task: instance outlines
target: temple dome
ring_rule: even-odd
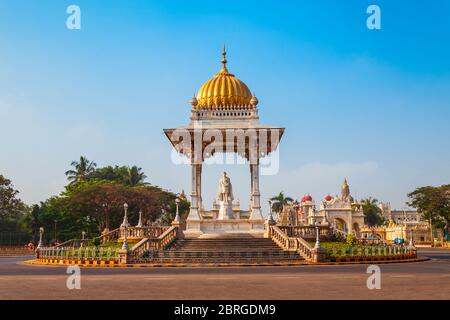
[[[219,109],[233,107],[252,108],[256,107],[258,100],[251,92],[245,83],[238,79],[226,69],[226,62],[227,64],[225,47],[223,51],[222,67],[221,71],[202,85],[197,94],[195,104],[191,103],[194,108],[209,109]]]

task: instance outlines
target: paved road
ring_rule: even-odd
[[[366,282],[368,277],[366,265],[274,267],[224,268],[187,268],[89,269],[81,269],[81,290],[68,290],[66,286],[67,275],[65,267],[30,266],[16,263],[30,258],[20,257],[0,257],[0,299],[203,299],[424,299],[443,299],[450,300],[450,249],[419,249],[419,255],[429,257],[433,260],[423,262],[395,264],[379,264],[382,274],[380,290],[367,290]]]

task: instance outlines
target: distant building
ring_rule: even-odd
[[[308,194],[304,196],[298,201],[284,207],[282,212],[278,218],[278,223],[284,225],[290,224],[297,225],[314,225],[317,223],[323,225],[330,225],[344,234],[354,232],[359,237],[360,230],[364,225],[364,216],[363,211],[351,195],[349,186],[346,179],[345,179],[341,187],[341,195],[333,197],[329,195],[325,196],[320,202],[318,211],[316,208],[316,204],[312,196]]]
[[[384,203],[380,203],[379,206],[381,210],[382,214],[386,221],[390,221],[392,220],[397,224],[417,224],[424,221],[421,214],[416,210],[410,210],[412,209],[404,210],[392,210],[389,202]]]

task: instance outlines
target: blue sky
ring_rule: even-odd
[[[280,147],[281,165],[279,175],[262,177],[262,195],[265,199],[281,190],[296,198],[310,192],[315,199],[338,193],[344,176],[348,178],[353,195],[358,198],[372,196],[402,209],[408,192],[419,186],[450,183],[450,65],[449,22],[450,2],[444,0],[407,2],[399,0],[376,1],[102,1],[0,0],[0,173],[12,179],[26,203],[35,203],[60,192],[66,182],[64,174],[70,163],[82,154],[102,165],[115,164],[135,164],[142,167],[152,183],[174,191],[189,190],[189,168],[174,165],[170,162],[170,146],[161,129],[187,123],[190,107],[187,102],[203,83],[220,69],[221,47],[226,43],[230,71],[246,83],[259,98],[261,122],[287,127]],[[247,166],[224,167],[230,173],[236,195],[244,205],[248,203],[249,175]],[[211,202],[216,190],[217,179],[223,167],[213,166],[205,170],[205,203]],[[66,29],[66,8],[71,4],[80,5],[82,30]],[[372,3],[381,7],[382,30],[368,30],[366,9]]]

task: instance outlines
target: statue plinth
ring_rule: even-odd
[[[264,220],[261,213],[259,198],[259,192],[254,192],[253,200],[249,211],[241,211],[239,205],[239,201],[234,202],[233,187],[230,179],[224,171],[219,181],[219,186],[217,196],[213,204],[213,210],[207,211],[197,207],[197,195],[194,191],[191,195],[193,200],[189,216],[186,221],[186,229],[184,233],[185,238],[197,238],[204,235],[231,233],[247,233],[257,237],[264,235]]]
[[[220,205],[219,212],[217,218],[217,220],[223,220],[234,219],[234,216],[232,208],[232,203],[228,201],[222,201]]]

